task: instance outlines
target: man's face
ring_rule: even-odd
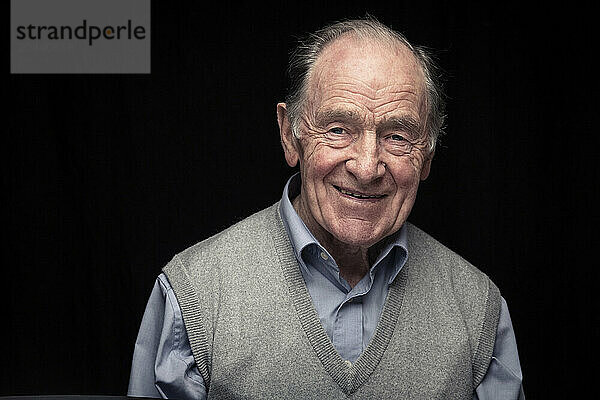
[[[349,246],[369,247],[398,230],[406,220],[414,203],[420,179],[427,178],[431,159],[426,150],[424,85],[423,74],[412,53],[400,44],[393,45],[350,37],[343,37],[326,47],[315,64],[310,76],[305,105],[300,125],[300,139],[296,141],[281,130],[288,163],[300,162],[302,187],[298,205],[300,215],[317,239],[342,243]]]

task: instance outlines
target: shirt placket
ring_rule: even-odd
[[[363,351],[363,310],[361,296],[349,297],[338,307],[336,319],[334,326],[333,342],[338,352],[346,357],[346,361],[350,363],[354,363]]]

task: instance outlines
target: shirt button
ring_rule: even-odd
[[[324,260],[328,260],[328,255],[324,252],[322,251],[320,254],[321,258]]]
[[[349,360],[345,360],[345,365],[346,363],[347,367],[352,367],[352,362]]]

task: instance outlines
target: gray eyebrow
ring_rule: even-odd
[[[413,136],[417,136],[421,130],[421,126],[419,122],[413,118],[408,116],[404,116],[402,117],[390,117],[378,124],[377,131],[395,130],[399,130],[404,131],[409,133]]]
[[[316,117],[316,121],[318,125],[322,125],[329,122],[333,121],[337,121],[358,122],[362,120],[359,114],[352,110],[335,109],[331,110],[328,110],[318,113]]]

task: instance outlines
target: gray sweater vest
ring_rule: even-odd
[[[471,399],[474,389],[485,375],[492,355],[501,302],[499,291],[488,277],[416,227],[408,224],[408,261],[392,284],[376,330],[366,350],[353,365],[348,366],[336,351],[322,326],[305,285],[276,204],[275,204],[177,255],[164,269],[178,299],[195,360],[207,387],[209,398],[345,399],[349,397],[364,399]]]

